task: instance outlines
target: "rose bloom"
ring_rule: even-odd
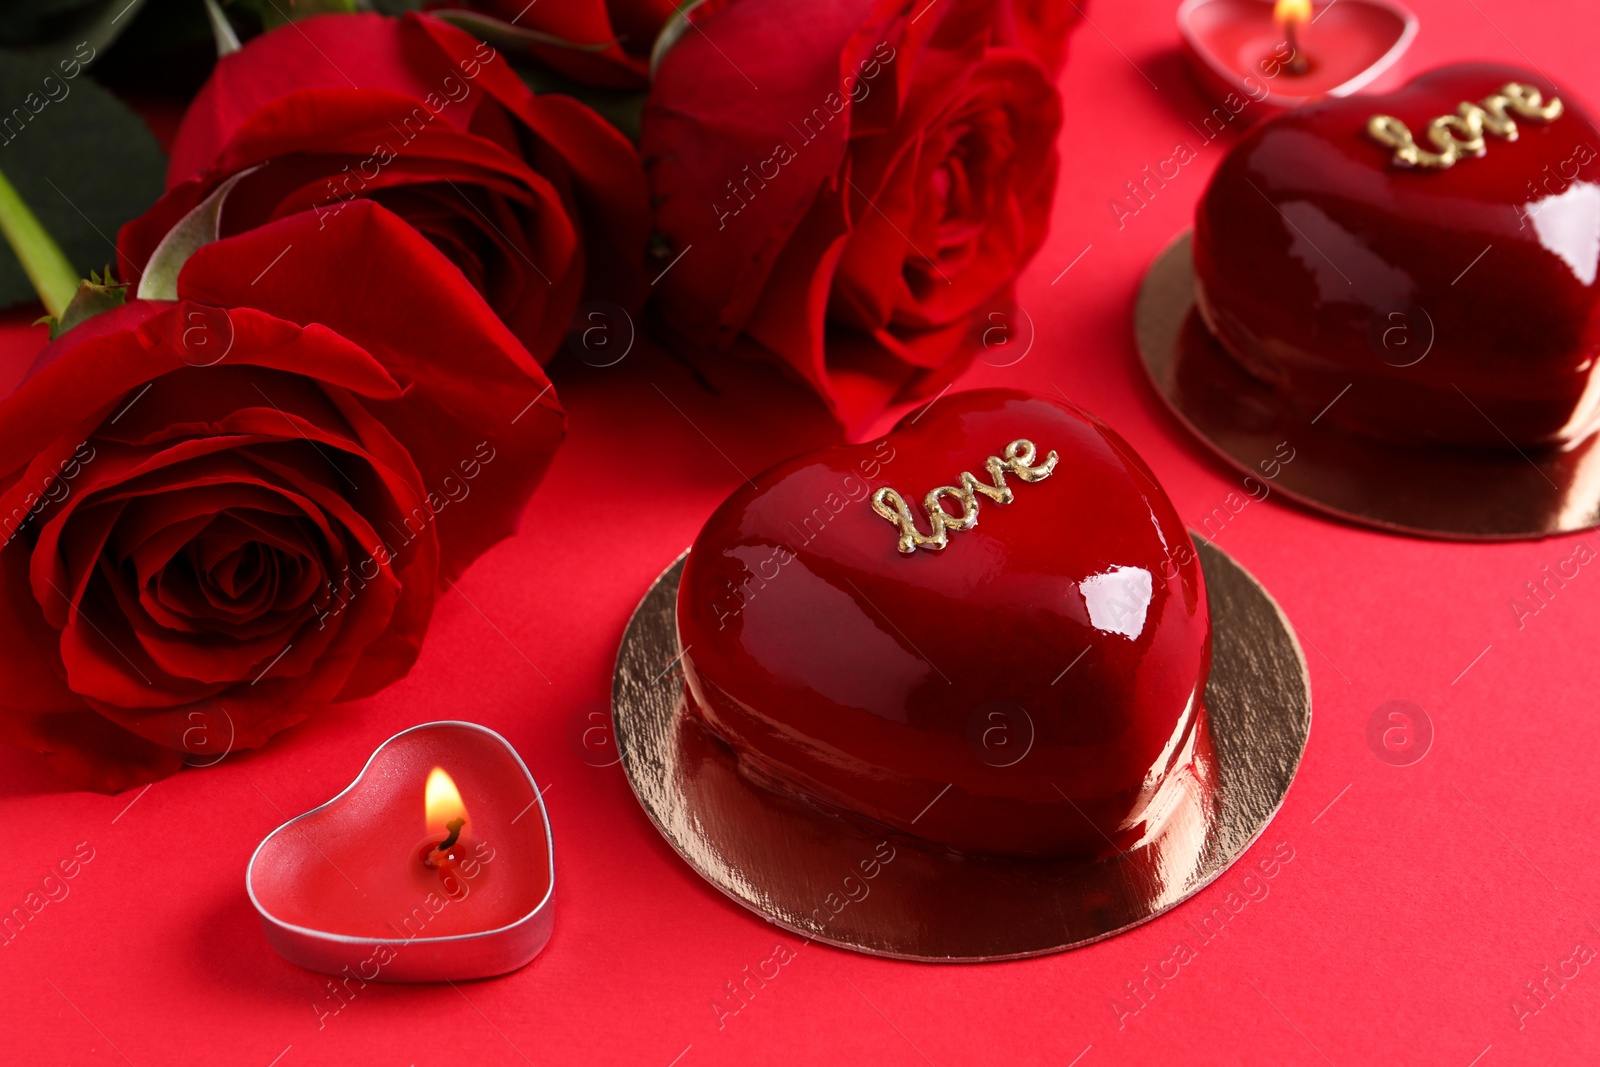
[[[640,270],[649,225],[644,181],[629,141],[585,105],[559,94],[534,95],[495,49],[434,18],[412,15],[399,19],[367,14],[321,16],[282,26],[223,58],[184,116],[172,150],[166,194],[148,213],[123,228],[118,245],[124,263],[140,269],[171,226],[231,175],[260,166],[230,192],[222,218],[224,235],[235,234],[300,211],[313,210],[325,223],[362,197],[382,204],[414,226],[453,261],[539,360],[555,353],[582,298],[603,297],[632,310],[646,289]]]
[[[664,245],[657,307],[685,349],[739,350],[774,360],[810,384],[846,426],[859,425],[890,403],[935,393],[971,361],[975,328],[987,313],[1008,303],[1012,280],[1044,240],[1056,174],[1060,103],[1047,71],[1029,51],[996,43],[996,0],[833,0],[808,6],[801,20],[785,0],[740,0],[716,11],[676,43],[661,61],[645,114],[640,144]]]
[[[529,56],[563,76],[588,86],[619,89],[641,89],[647,87],[650,52],[662,27],[679,6],[678,0],[564,0],[531,4],[526,0],[449,0],[428,6],[443,9],[465,9],[505,25],[496,28],[495,40],[519,39]],[[471,19],[461,23],[471,29],[479,28]]]
[[[1023,48],[1038,58],[1054,73],[1060,71],[1064,62],[1066,42],[1070,32],[1082,17],[1082,3],[1065,0],[1013,0],[1013,2],[996,4],[994,32],[999,42]]]
[[[440,585],[511,530],[563,434],[564,416],[541,369],[454,267],[411,227],[382,207],[362,201],[325,220],[305,212],[199,248],[178,276],[179,301],[132,300],[72,328],[45,348],[21,384],[0,403],[0,581],[0,740],[42,751],[70,784],[111,792],[255,746],[328,703],[371,694],[405,674],[416,658]]]

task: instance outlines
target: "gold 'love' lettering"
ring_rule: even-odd
[[[1462,102],[1455,113],[1430,120],[1425,132],[1427,139],[1438,151],[1431,151],[1420,146],[1407,125],[1396,117],[1384,114],[1372,115],[1367,124],[1368,135],[1393,151],[1391,163],[1403,168],[1448,169],[1463,156],[1480,157],[1486,153],[1485,132],[1510,142],[1517,140],[1519,133],[1516,121],[1508,112],[1529,120],[1543,123],[1553,121],[1563,113],[1564,106],[1560,98],[1554,96],[1546,103],[1539,88],[1511,81],[1478,103]]]
[[[1015,493],[1006,484],[1007,472],[1027,483],[1037,482],[1049,476],[1058,462],[1058,454],[1052,449],[1041,464],[1033,465],[1038,453],[1035,445],[1027,439],[1018,439],[1007,445],[1003,457],[989,456],[984,464],[990,481],[987,485],[969,472],[961,472],[958,485],[939,486],[925,495],[923,505],[927,514],[930,533],[920,533],[908,504],[896,490],[886,487],[878,489],[871,498],[874,512],[897,527],[899,532],[898,551],[911,555],[919,548],[937,552],[947,546],[949,532],[969,529],[977,524],[980,493],[1001,506],[1012,502]],[[953,516],[941,503],[946,497],[960,503],[961,513]]]

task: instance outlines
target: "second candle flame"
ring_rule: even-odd
[[[1287,26],[1304,24],[1310,20],[1312,15],[1312,5],[1310,0],[1276,0],[1274,8],[1274,19],[1279,23]]]
[[[425,786],[425,816],[428,833],[448,833],[448,823],[459,818],[464,820],[467,816],[467,810],[452,777],[440,767],[434,767],[430,773]]]

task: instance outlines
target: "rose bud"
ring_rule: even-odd
[[[1007,45],[1023,48],[1039,58],[1052,73],[1060,71],[1064,63],[1066,43],[1070,32],[1083,17],[1082,4],[1068,0],[1015,0],[1009,3],[1000,2],[995,5],[994,33],[997,41]]]
[[[807,383],[847,427],[859,426],[887,404],[936,393],[972,360],[974,327],[984,314],[1008,302],[1011,282],[1044,240],[1055,181],[1061,110],[1049,73],[1033,55],[995,40],[995,0],[848,0],[809,7],[800,21],[785,0],[741,0],[694,19],[704,32],[683,33],[660,61],[640,137],[661,243],[657,307],[685,350],[732,350],[772,360]]]

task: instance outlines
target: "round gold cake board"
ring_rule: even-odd
[[[655,581],[631,618],[618,653],[613,692],[616,741],[628,779],[646,813],[677,852],[705,879],[742,905],[800,936],[875,955],[936,962],[978,962],[1040,955],[1087,945],[1160,915],[1214,880],[1259,836],[1284,799],[1310,734],[1310,694],[1305,659],[1284,615],[1252,577],[1221,550],[1197,538],[1213,623],[1213,665],[1204,696],[1211,735],[1196,750],[1197,777],[1151,843],[1104,861],[1014,859],[957,854],[880,827],[860,824],[759,786],[742,775],[730,749],[709,735],[688,712],[674,615],[686,552]]]
[[[1157,257],[1144,277],[1135,310],[1136,341],[1141,361],[1161,398],[1199,439],[1266,489],[1342,518],[1395,532],[1447,539],[1474,540],[1532,539],[1600,526],[1600,434],[1564,451],[1551,449],[1496,452],[1397,445],[1342,432],[1279,406],[1267,385],[1247,374],[1214,340],[1194,306],[1191,234],[1186,231]]]

